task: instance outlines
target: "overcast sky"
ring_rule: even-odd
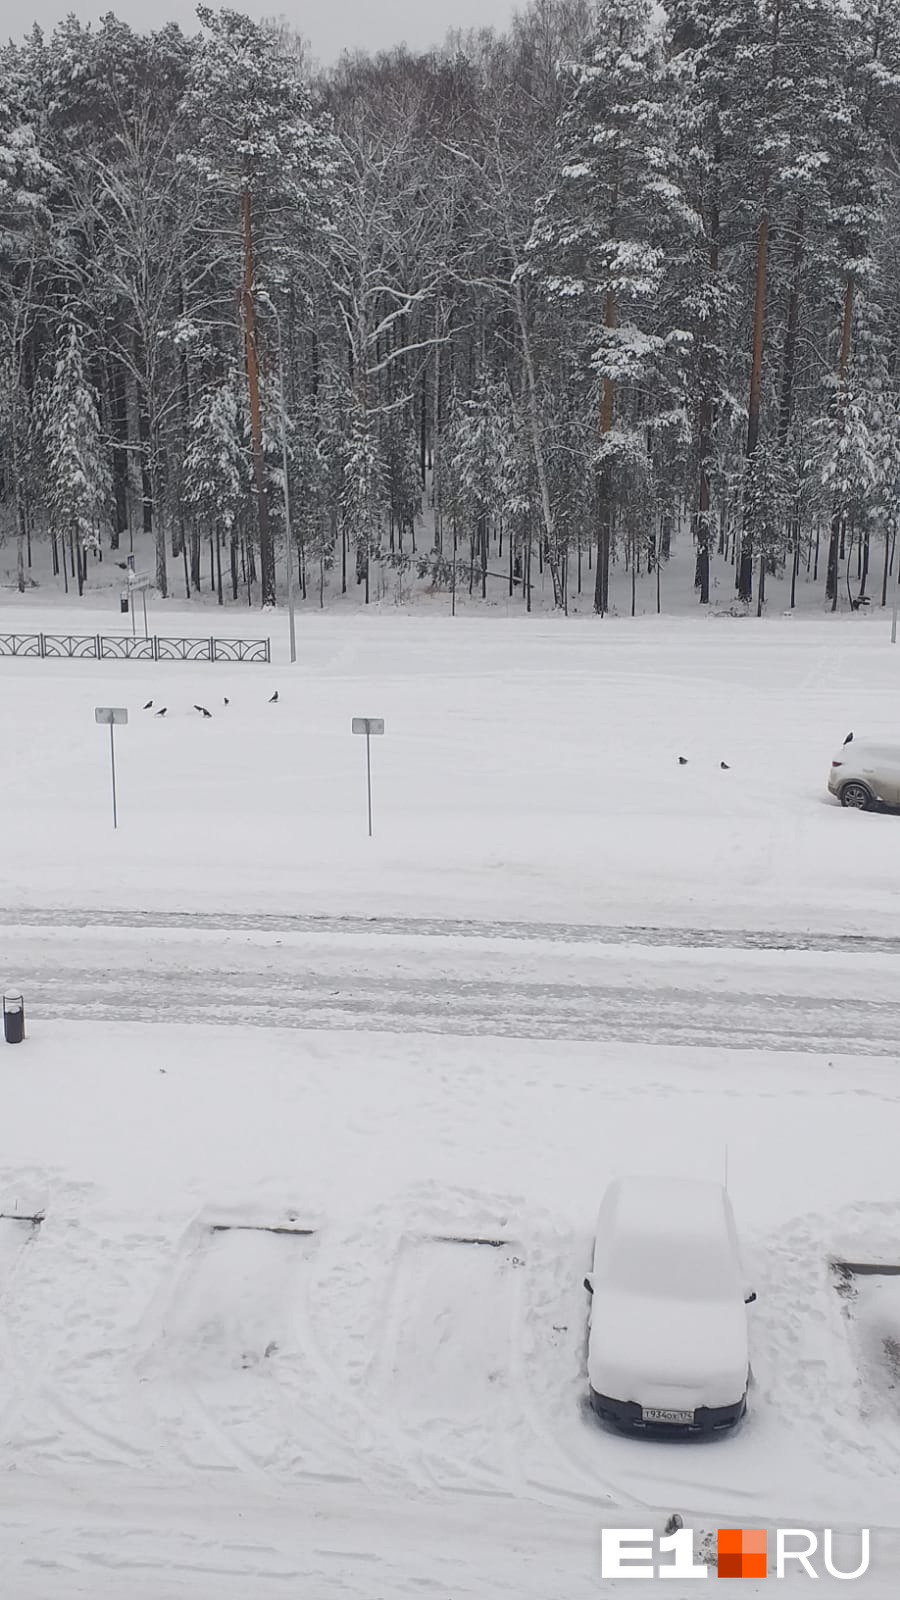
[[[281,15],[310,43],[313,56],[323,63],[331,62],[345,49],[381,50],[404,42],[412,49],[423,49],[441,43],[448,29],[484,26],[504,27],[516,7],[515,0],[281,0],[230,0],[230,8],[258,17]],[[33,0],[24,6],[14,0],[0,0],[0,36],[19,38],[36,22],[48,32],[67,13],[74,12],[86,22],[111,11],[134,27],[150,30],[175,19],[189,29],[195,21],[194,0],[71,0]]]

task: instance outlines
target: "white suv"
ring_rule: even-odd
[[[866,810],[882,805],[893,807],[900,807],[900,744],[855,738],[850,734],[839,753],[832,762],[828,782],[828,790],[838,798],[844,807]]]

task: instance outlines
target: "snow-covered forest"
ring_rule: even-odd
[[[664,568],[674,535],[696,550],[683,582],[709,603],[711,562],[727,568],[736,606],[764,607],[767,577],[814,585],[822,603],[882,602],[894,575],[900,436],[900,10],[888,0],[669,0],[664,10],[638,1],[533,0],[507,32],[452,37],[435,53],[348,57],[326,72],[309,67],[298,39],[229,11],[198,10],[198,31],[138,34],[111,16],[93,31],[71,18],[47,39],[37,31],[1,51],[0,132],[0,527],[23,591],[38,565],[80,593],[100,555],[152,537],[160,593],[217,592],[220,603],[271,604],[283,587],[287,510],[298,590],[310,606],[353,591],[364,601],[425,587],[484,597],[492,584],[529,609],[538,578],[555,605],[608,611],[611,567],[635,581]]]

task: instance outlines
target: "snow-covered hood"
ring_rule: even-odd
[[[621,1401],[649,1405],[689,1407],[730,1405],[740,1400],[746,1388],[749,1359],[746,1312],[742,1300],[715,1302],[656,1300],[651,1297],[605,1291],[598,1284],[594,1298],[587,1368],[591,1387],[596,1393]]]

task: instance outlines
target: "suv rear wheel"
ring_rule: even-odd
[[[843,807],[864,810],[869,809],[873,803],[873,797],[866,785],[860,782],[848,782],[842,788],[840,794],[840,800]]]

